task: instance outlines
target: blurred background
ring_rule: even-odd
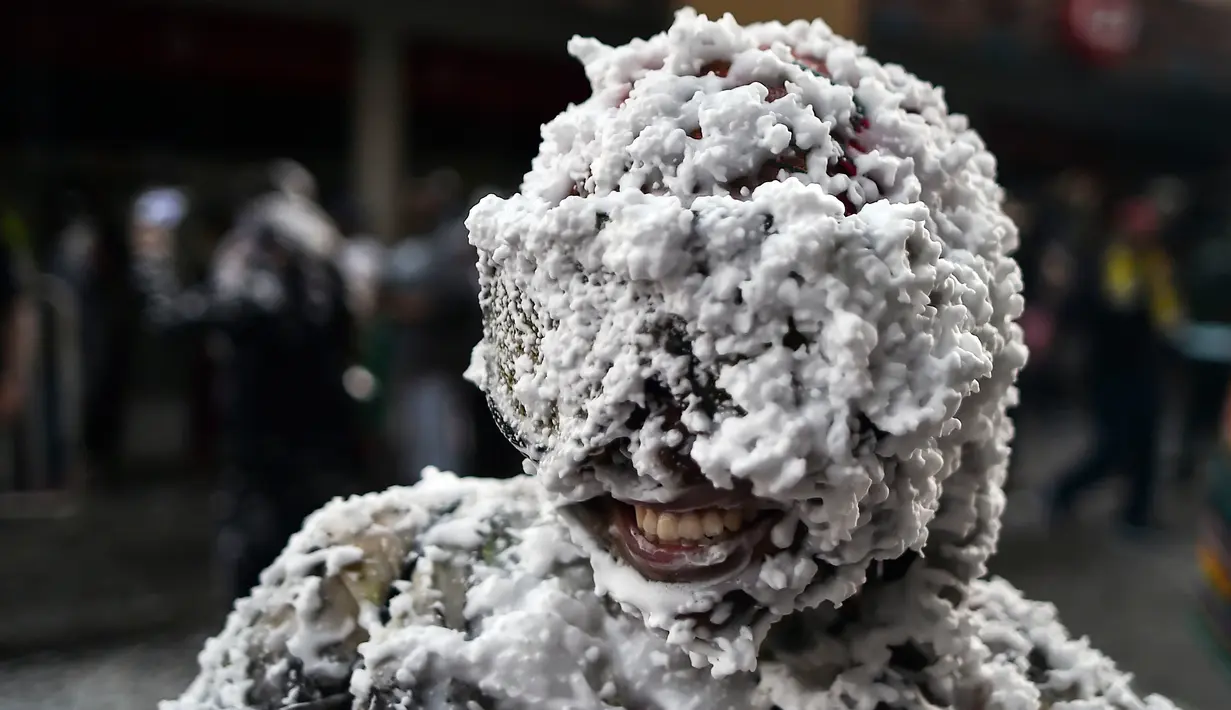
[[[462,216],[479,194],[514,191],[537,148],[539,125],[588,93],[585,76],[563,47],[573,33],[617,43],[662,30],[676,7],[667,0],[456,0],[446,3],[368,0],[17,0],[0,5],[0,230],[3,264],[0,376],[0,708],[141,709],[187,685],[203,635],[217,629],[230,601],[219,552],[227,489],[217,389],[222,347],[211,337],[168,339],[145,326],[129,245],[155,200],[172,206],[178,268],[187,280],[205,275],[217,243],[276,158],[294,158],[315,174],[320,202],[367,261],[368,302],[356,307],[357,356],[379,385],[359,396],[358,463],[341,489],[374,489],[413,478],[421,464],[433,463],[471,475],[512,475],[519,460],[490,422],[481,396],[460,379],[479,326],[474,296],[439,274],[471,279]],[[1067,623],[1134,673],[1143,689],[1166,693],[1193,710],[1231,707],[1231,682],[1217,640],[1231,629],[1201,537],[1219,485],[1217,436],[1231,346],[1231,2],[1212,0],[697,0],[708,15],[731,11],[742,21],[825,17],[834,28],[945,89],[951,108],[968,115],[993,150],[1021,235],[1020,257],[1030,305],[1022,321],[1033,356],[1024,374],[1002,550],[992,570],[1058,606]]]

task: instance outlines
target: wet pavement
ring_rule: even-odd
[[[167,485],[128,492],[96,493],[81,503],[78,514],[64,519],[7,520],[0,516],[0,653],[0,662],[35,649],[69,647],[171,627],[188,628],[213,621],[224,607],[211,578],[213,513],[210,491],[205,486]]]
[[[1147,544],[1124,542],[1111,533],[1110,521],[1116,493],[1113,483],[1081,511],[1081,522],[1059,535],[1049,535],[1042,526],[1036,503],[1038,490],[1063,467],[1080,456],[1085,437],[1083,420],[1074,414],[1020,423],[1018,449],[1029,463],[1021,469],[1021,490],[1010,495],[1010,511],[993,573],[1004,575],[1032,596],[1053,601],[1074,633],[1089,635],[1091,642],[1136,675],[1141,690],[1164,693],[1191,710],[1224,710],[1231,706],[1231,671],[1221,665],[1205,647],[1192,613],[1197,579],[1188,527],[1194,505],[1190,494],[1170,492],[1165,501],[1166,518],[1179,523],[1174,538]],[[199,622],[213,613],[197,588],[197,615],[180,615],[179,627],[195,625],[192,633],[148,630],[135,640],[72,653],[12,654],[0,656],[0,706],[6,710],[145,710],[154,708],[157,699],[177,694],[192,678],[195,657],[206,631],[217,628],[217,621]],[[178,573],[158,572],[158,557],[142,556],[134,543],[111,549],[111,555],[127,551],[129,564],[155,565],[112,591],[140,589],[159,598],[181,595],[194,584],[208,586],[208,540],[198,532],[195,540],[179,540]],[[159,534],[157,525],[142,522],[151,501],[113,518],[111,524],[145,532],[137,537],[148,542]],[[0,580],[0,635],[14,613]],[[186,601],[151,606],[173,617]],[[175,527],[177,512],[163,510],[164,523]],[[39,607],[50,610],[55,599],[48,599]],[[176,573],[187,580],[171,583]],[[193,508],[192,498],[179,502]],[[25,561],[38,566],[36,557]]]
[[[204,632],[146,639],[139,642],[69,654],[42,653],[14,661],[0,662],[0,707],[7,710],[154,710],[159,700],[178,695],[194,677],[195,657],[205,638]]]

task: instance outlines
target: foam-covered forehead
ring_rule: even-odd
[[[1010,322],[1020,309],[1015,267],[1006,254],[1016,235],[1001,208],[993,161],[961,118],[949,116],[938,92],[900,70],[882,67],[819,22],[741,26],[681,12],[669,33],[616,49],[576,39],[570,49],[584,61],[596,93],[545,127],[543,149],[518,196],[481,201],[467,220],[479,259],[486,332],[472,371],[512,436],[541,461],[540,472],[580,496],[588,495],[581,462],[619,440],[640,473],[655,476],[653,457],[637,455],[649,437],[656,447],[677,445],[669,428],[687,436],[690,458],[719,486],[743,477],[763,495],[809,498],[845,469],[859,468],[855,442],[875,430],[879,457],[909,457],[930,441],[960,442],[957,408],[1006,360],[997,358],[1012,339]],[[647,389],[666,393],[683,411],[678,423],[645,418]]]

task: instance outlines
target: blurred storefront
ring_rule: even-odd
[[[150,184],[187,186],[193,205],[232,206],[268,159],[287,156],[300,160],[317,175],[324,199],[361,207],[374,233],[396,239],[399,189],[405,177],[448,165],[473,182],[516,183],[538,146],[540,124],[589,92],[583,70],[565,51],[572,34],[590,34],[612,43],[662,30],[671,10],[666,0],[537,0],[515,3],[475,0],[431,4],[400,0],[21,0],[0,5],[0,158],[0,197],[17,197],[29,214],[35,239],[50,243],[58,231],[55,202],[68,189],[87,193],[91,204],[112,213],[103,235],[121,243],[132,197]],[[190,413],[183,394],[187,354],[136,335],[134,374],[122,446],[135,468],[170,472],[187,454]]]
[[[1231,118],[1231,9],[1226,4],[1178,0],[883,0],[869,4],[868,43],[877,55],[906,65],[925,78],[945,86],[951,106],[972,116],[1004,163],[1014,171],[1050,172],[1077,164],[1134,177],[1156,170],[1205,170],[1231,158],[1231,134],[1224,130]]]
[[[481,0],[429,4],[371,0],[98,0],[29,1],[0,8],[0,61],[14,68],[0,76],[0,101],[12,109],[0,115],[0,148],[8,158],[0,168],[26,174],[105,170],[111,183],[148,181],[151,162],[196,172],[291,154],[319,172],[325,191],[358,190],[383,231],[393,230],[391,202],[401,175],[412,166],[454,165],[480,179],[515,177],[536,149],[539,124],[588,92],[583,73],[565,53],[565,41],[576,32],[613,41],[660,30],[670,10],[666,2],[607,0],[539,0],[512,4]]]

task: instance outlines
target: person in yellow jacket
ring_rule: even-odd
[[[1154,529],[1153,501],[1156,474],[1157,444],[1166,340],[1180,322],[1181,310],[1172,272],[1172,263],[1161,239],[1162,221],[1154,203],[1140,198],[1121,205],[1113,219],[1112,237],[1102,251],[1082,308],[1090,338],[1089,392],[1094,428],[1093,446],[1087,456],[1059,479],[1051,498],[1053,521],[1067,517],[1083,493],[1113,473],[1122,473],[1127,479],[1128,493],[1120,516],[1126,532],[1137,533]]]

